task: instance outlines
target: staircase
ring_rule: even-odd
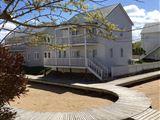
[[[96,62],[90,59],[87,59],[87,67],[89,71],[95,75],[95,76],[101,80],[105,80],[108,76],[108,70],[104,69],[101,65],[98,64],[98,62]]]
[[[154,47],[155,48],[149,51],[145,54],[140,57],[140,59],[143,59],[155,51],[160,48],[159,44],[157,47],[157,45]]]

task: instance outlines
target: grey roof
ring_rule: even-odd
[[[141,33],[143,34],[146,33],[151,33],[160,32],[160,22],[155,22],[153,23],[149,23],[145,24],[145,25]]]
[[[42,33],[43,32],[43,33],[47,33],[50,29],[54,29],[50,27],[48,28],[48,27],[42,27],[42,28],[22,28],[21,30],[17,30],[18,32],[14,32],[8,36],[7,38],[12,38],[12,37],[22,37],[22,36],[28,36],[29,34],[26,33],[32,33],[32,34],[35,34],[35,33]],[[54,25],[52,23],[46,23],[45,25]],[[44,24],[43,24],[44,25]]]
[[[102,15],[106,17],[119,5],[121,4],[115,4],[113,5],[107,6],[100,8],[94,10],[88,11],[88,13],[91,12],[89,13],[93,12],[98,11],[98,10],[102,12],[100,13],[104,14]],[[79,22],[85,22],[86,21],[84,17],[85,17],[85,13],[80,13],[82,14],[78,14],[74,16],[70,19],[69,18],[68,22],[76,22],[74,21]]]

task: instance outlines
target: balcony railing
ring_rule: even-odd
[[[81,44],[85,43],[85,36],[83,35],[73,35],[68,38],[68,36],[64,37],[56,37],[56,39],[55,43],[58,44]],[[95,36],[88,36],[90,35],[86,36],[86,42],[89,43],[97,43],[97,40]]]
[[[85,67],[85,59],[83,58],[48,58],[46,59],[45,57],[44,62],[44,66],[68,66],[75,67],[73,66],[80,67]]]

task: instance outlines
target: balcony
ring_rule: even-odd
[[[85,67],[85,58],[45,58],[44,61],[44,66],[50,67],[52,66],[56,66],[71,67]]]
[[[68,38],[68,36],[64,37],[56,37],[56,39],[55,43],[58,44],[84,44],[85,42],[85,36],[83,35],[72,35],[72,36]],[[97,43],[97,40],[95,36],[88,36],[90,35],[86,36],[86,43],[88,44],[91,43],[89,44],[96,43]]]

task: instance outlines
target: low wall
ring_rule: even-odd
[[[112,77],[116,77],[120,76],[133,74],[144,71],[154,69],[160,68],[160,60],[159,62],[147,63],[139,64],[124,66],[120,66],[112,67],[111,70],[111,75]]]

